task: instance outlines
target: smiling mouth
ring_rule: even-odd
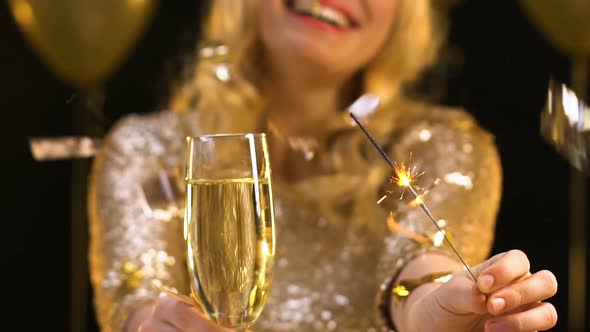
[[[343,13],[335,9],[322,5],[316,0],[284,0],[285,4],[290,11],[298,15],[304,16],[316,19],[339,29],[346,29],[355,27],[356,23],[351,20]]]

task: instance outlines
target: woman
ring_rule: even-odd
[[[402,85],[415,79],[434,58],[438,42],[436,20],[428,0],[383,0],[255,1],[214,0],[204,33],[207,40],[223,40],[228,47],[204,48],[196,67],[170,103],[174,112],[160,112],[144,117],[132,116],[123,120],[111,131],[93,167],[90,196],[91,239],[91,266],[98,316],[104,331],[221,331],[197,309],[160,294],[149,284],[154,280],[187,293],[187,283],[182,256],[181,220],[161,221],[144,211],[141,190],[159,171],[176,167],[182,159],[183,136],[210,133],[265,131],[269,133],[277,215],[277,261],[270,294],[263,313],[253,328],[257,331],[333,330],[346,331],[533,331],[551,328],[557,320],[555,308],[544,300],[554,295],[558,284],[550,271],[531,272],[527,256],[516,249],[485,260],[489,253],[500,196],[501,173],[499,159],[492,138],[463,111],[445,109],[407,99],[402,92]],[[421,211],[390,197],[378,206],[375,202],[390,188],[388,182],[391,172],[358,128],[343,120],[341,110],[366,90],[381,97],[381,109],[364,123],[395,160],[404,160],[412,153],[412,164],[426,172],[420,179],[426,186],[441,180],[425,198],[434,215],[444,220],[457,248],[473,266],[476,283],[469,276],[458,259],[445,247],[433,245],[428,236],[437,230]],[[420,286],[405,294],[391,292],[414,281]],[[450,280],[441,283],[437,276],[452,273]]]

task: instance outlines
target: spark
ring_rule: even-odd
[[[393,171],[395,175],[391,178],[390,182],[394,183],[401,187],[408,188],[412,188],[416,190],[422,189],[414,184],[417,178],[424,174],[424,172],[419,172],[415,166],[411,166],[411,154],[410,156],[410,162],[407,166],[404,162],[399,163],[394,163]],[[405,190],[401,193],[400,199],[404,197]],[[420,196],[416,196],[416,200],[418,200]]]
[[[394,171],[395,175],[392,179],[395,183],[404,188],[407,188],[412,194],[416,200],[421,196],[416,191],[418,188],[413,183],[417,177],[423,174],[417,172],[415,167],[406,166],[403,162],[399,165],[392,162],[387,154],[352,112],[350,112],[349,115],[364,133],[383,158]],[[475,276],[467,263],[445,234],[442,228],[437,224],[436,220],[424,202],[422,201],[419,205],[428,217],[442,234],[444,239],[455,254],[460,260],[474,281],[477,280]]]
[[[404,188],[411,187],[417,190],[423,191],[423,188],[421,188],[415,184],[416,179],[424,174],[424,172],[419,172],[416,166],[411,166],[411,159],[412,155],[410,153],[410,161],[406,166],[406,162],[397,163],[393,163],[393,167],[394,175],[390,178],[390,182]],[[409,203],[409,206],[414,207],[419,205],[423,203],[423,196],[427,194],[428,191],[424,191],[424,193],[418,196],[413,200]],[[378,205],[383,202],[393,191],[386,191],[386,194],[381,197],[377,202]],[[403,199],[406,190],[403,190],[400,196],[400,199]],[[433,186],[439,182],[437,181],[433,182]]]

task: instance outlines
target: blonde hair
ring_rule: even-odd
[[[196,60],[190,67],[186,77],[173,95],[170,105],[171,110],[181,111],[192,109],[199,109],[199,125],[206,132],[225,132],[257,130],[264,103],[258,85],[260,78],[263,58],[262,45],[258,32],[257,15],[260,0],[213,0],[208,17],[203,28],[203,38],[204,42],[223,41],[231,51],[228,55],[219,59],[204,59],[197,54]],[[378,95],[381,99],[383,110],[401,99],[404,84],[414,81],[427,66],[433,63],[442,37],[442,27],[430,0],[398,0],[396,20],[388,40],[379,55],[362,70],[362,90]],[[367,211],[367,200],[358,198],[369,197],[374,205],[373,197],[390,170],[382,165],[369,165],[359,148],[367,140],[356,130],[349,135],[340,135],[324,157],[323,165],[328,165],[330,176],[320,176],[308,181],[303,181],[293,188],[293,192],[298,192],[310,202],[319,207],[342,205],[356,201],[354,210]],[[394,112],[380,112],[369,125],[379,136],[392,131]],[[231,82],[224,82],[216,77],[212,70],[218,61],[226,62],[231,70]],[[330,189],[323,192],[318,191],[317,187]],[[363,175],[355,177],[362,169]],[[321,208],[326,212],[336,210]],[[327,186],[317,185],[323,181]]]
[[[213,0],[202,33],[202,41],[197,48],[197,55],[187,69],[186,76],[174,93],[170,105],[170,109],[176,111],[184,111],[193,109],[206,110],[200,114],[201,127],[207,131],[243,131],[257,125],[256,119],[260,112],[262,103],[256,81],[256,68],[260,66],[262,51],[257,29],[258,0]],[[204,44],[222,42],[231,50],[227,56],[205,59],[199,52]],[[211,70],[218,62],[225,62],[231,70],[231,83],[220,81]]]

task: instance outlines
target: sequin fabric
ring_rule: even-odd
[[[336,223],[314,210],[303,207],[290,197],[288,184],[274,183],[277,235],[277,252],[270,294],[264,310],[254,327],[253,331],[391,331],[389,316],[380,309],[388,300],[388,287],[406,261],[423,247],[403,234],[389,230],[385,217],[390,210],[395,212],[395,220],[406,229],[419,234],[431,235],[437,230],[420,209],[402,207],[396,196],[389,199],[394,202],[374,207],[383,210],[383,220],[377,220],[371,227],[361,224]],[[159,294],[149,283],[153,280],[186,293],[188,289],[182,237],[182,221],[181,217],[162,218],[162,213],[155,213],[146,198],[144,185],[165,169],[174,169],[182,158],[185,134],[199,134],[195,120],[176,113],[162,112],[144,116],[130,116],[120,121],[109,134],[96,158],[91,177],[89,211],[91,226],[90,263],[96,311],[103,332],[120,331],[128,315],[138,306]],[[419,115],[390,137],[389,149],[393,158],[407,159],[412,153],[412,164],[427,171],[421,178],[422,183],[440,182],[424,198],[435,217],[443,220],[457,247],[471,264],[481,261],[489,255],[501,188],[500,162],[491,136],[475,124],[463,111],[430,110]],[[383,181],[385,187],[388,181],[386,176]]]

